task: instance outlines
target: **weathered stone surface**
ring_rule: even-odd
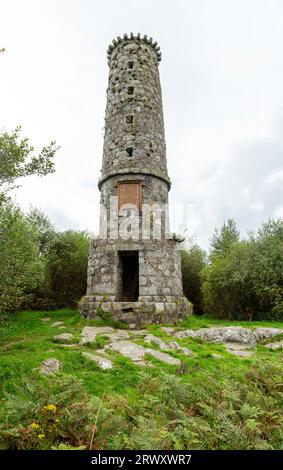
[[[164,353],[163,352],[150,349],[146,351],[148,353],[157,359],[168,364],[175,365],[180,365],[181,363],[181,361],[177,358],[173,357],[168,354]]]
[[[62,342],[71,340],[73,338],[73,334],[69,333],[64,333],[54,336],[54,340],[58,342]]]
[[[255,344],[255,338],[252,330],[245,328],[239,327],[225,327],[201,329],[197,331],[197,337],[198,337],[206,341],[220,342],[229,343],[238,343]]]
[[[269,349],[274,350],[279,350],[283,348],[283,340],[280,341],[266,344],[264,346]]]
[[[178,350],[183,352],[186,356],[194,357],[197,355],[188,349],[188,348],[180,346],[176,341],[166,342],[165,343],[162,339],[151,334],[150,334],[145,337],[144,341],[149,344],[153,343],[159,346],[161,350],[165,351],[172,350]]]
[[[142,361],[145,355],[149,354],[161,361],[169,364],[178,365],[180,364],[180,360],[172,357],[168,354],[148,348],[136,344],[129,341],[119,341],[111,344],[104,349],[109,348],[121,354],[130,359],[134,362],[138,362]]]
[[[135,362],[141,361],[146,353],[146,349],[142,346],[136,344],[129,341],[118,341],[120,342],[115,342],[104,348],[107,350],[109,348],[119,353]]]
[[[162,339],[151,334],[148,334],[144,339],[145,342],[149,344],[153,343],[154,344],[158,345],[162,350],[167,350],[171,349],[168,344],[163,341]]]
[[[190,329],[178,331],[173,335],[178,338],[193,337],[191,338],[197,337],[197,335],[196,331]]]
[[[174,350],[174,349],[177,350],[181,351],[187,356],[192,357],[196,357],[196,354],[192,351],[190,350],[186,347],[181,346],[176,342],[172,341],[174,342],[167,343],[169,347],[169,349]]]
[[[57,327],[64,324],[64,322],[60,321],[56,321],[52,323],[51,327]]]
[[[130,335],[133,336],[146,336],[148,333],[148,331],[144,329],[136,330],[138,329],[133,329],[130,331]]]
[[[80,312],[86,318],[97,318],[103,309],[111,313],[115,319],[121,320],[137,327],[150,323],[172,323],[183,319],[192,312],[192,306],[183,295],[179,246],[180,239],[170,235],[167,213],[168,193],[171,185],[167,170],[166,150],[161,91],[158,67],[160,56],[148,41],[135,37],[127,38],[123,37],[114,43],[114,47],[109,50],[109,79],[107,93],[102,169],[99,184],[103,209],[101,220],[100,237],[91,241],[89,257],[87,283],[87,294],[80,302]],[[125,217],[131,212],[127,204],[136,206],[136,233],[125,237]],[[123,287],[123,272],[128,272],[124,267],[124,254],[128,257],[130,252],[137,252],[136,265],[131,267],[131,276]],[[118,196],[119,215],[113,221],[113,205]],[[142,225],[149,233],[141,232]],[[154,211],[154,223],[150,223]]]
[[[264,327],[253,329],[245,328],[238,326],[228,326],[226,327],[218,327],[204,328],[197,330],[189,330],[191,329],[180,331],[175,333],[174,336],[181,338],[190,337],[195,338],[199,338],[205,341],[209,341],[223,343],[236,343],[243,344],[254,345],[261,339],[273,337],[283,332],[283,329],[269,328],[264,328]]]
[[[228,343],[224,343],[227,350],[230,353],[240,357],[248,357],[253,356],[254,352],[249,350],[253,345],[254,347],[254,343],[249,343],[251,344],[246,343],[232,342],[226,342]]]
[[[114,333],[104,333],[104,335],[108,337],[111,341],[112,342],[118,341],[121,340],[130,338],[130,335],[127,330],[118,330],[120,329],[116,330],[115,329]]]
[[[270,338],[283,333],[283,329],[273,328],[263,327],[259,327],[258,329],[257,327],[254,333],[257,340],[265,339]]]
[[[43,361],[40,368],[40,373],[44,375],[49,375],[58,372],[62,364],[58,359],[54,358],[50,358]]]
[[[106,326],[106,327],[84,327],[81,334],[82,338],[80,342],[80,345],[82,345],[93,342],[95,341],[97,334],[105,335],[114,333],[114,328]]]
[[[40,319],[42,320],[40,321],[44,322],[48,322],[52,319],[49,317],[45,317]]]
[[[101,368],[105,370],[110,369],[114,366],[113,365],[112,361],[106,358],[99,356],[95,354],[86,352],[82,352],[82,355],[86,358],[94,362],[100,366]]]
[[[161,326],[161,331],[162,329],[165,333],[169,334],[173,334],[175,331],[173,327],[169,327]]]

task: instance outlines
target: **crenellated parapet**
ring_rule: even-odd
[[[135,35],[132,31],[129,35],[125,33],[122,37],[118,36],[117,38],[113,39],[112,43],[108,46],[107,53],[108,64],[110,64],[110,62],[113,56],[113,53],[118,46],[122,44],[124,44],[130,41],[146,45],[151,47],[156,54],[158,64],[161,60],[162,55],[160,49],[160,47],[156,41],[155,42],[151,36],[149,39],[147,35],[141,36],[140,32]]]

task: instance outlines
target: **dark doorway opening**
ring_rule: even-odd
[[[137,301],[139,296],[139,260],[138,251],[119,251],[119,280],[118,278],[119,285],[119,295],[120,301]]]

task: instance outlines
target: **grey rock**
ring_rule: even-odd
[[[173,327],[169,327],[161,326],[161,331],[162,329],[165,333],[169,334],[173,334],[175,331]]]
[[[160,351],[152,350],[148,350],[147,353],[148,353],[157,359],[168,364],[175,365],[180,365],[181,363],[182,362],[178,359]]]
[[[185,347],[183,347],[179,346],[178,350],[182,351],[186,356],[191,357],[196,357],[197,355],[192,351]]]
[[[58,342],[62,341],[63,342],[67,340],[67,341],[72,339],[73,338],[73,334],[69,333],[64,333],[54,336],[55,341],[60,341]]]
[[[40,373],[44,375],[50,375],[55,373],[58,372],[62,364],[58,359],[54,358],[50,358],[43,361],[40,368]]]
[[[257,327],[254,333],[257,340],[265,339],[273,337],[283,333],[283,329],[273,328],[263,327],[259,327],[258,329]]]
[[[197,337],[197,335],[196,331],[189,329],[185,330],[182,330],[175,333],[174,336],[178,338],[192,337],[193,338]]]
[[[109,348],[119,353],[135,362],[141,361],[146,353],[146,349],[142,346],[136,344],[129,341],[119,341],[111,344],[107,347],[105,349]]]
[[[133,336],[146,336],[148,333],[148,331],[144,329],[140,329],[140,330],[135,329],[130,331],[132,337]]]
[[[51,327],[57,327],[64,324],[64,322],[60,321],[56,321],[52,323]]]
[[[52,319],[49,317],[45,317],[40,319],[42,320],[40,321],[44,322],[48,322]]]
[[[86,358],[98,364],[101,368],[105,370],[110,369],[114,366],[113,365],[112,361],[106,358],[99,356],[95,354],[86,352],[82,352],[82,355]]]
[[[154,344],[158,345],[162,350],[167,350],[171,349],[168,344],[163,341],[162,339],[151,334],[148,334],[144,339],[145,342],[149,344],[153,343]]]
[[[109,346],[112,350],[117,352],[130,359],[134,362],[138,362],[143,361],[145,354],[149,354],[161,361],[169,364],[180,365],[180,360],[172,357],[168,354],[148,348],[136,344],[129,341],[119,341],[111,344]]]
[[[234,343],[251,345],[255,345],[259,340],[267,338],[273,337],[283,332],[283,329],[270,328],[266,328],[262,327],[254,329],[241,327],[242,326],[227,326],[223,327],[219,327],[203,328],[195,331],[193,330],[186,330],[180,331],[175,333],[174,336],[180,338],[190,337],[195,338],[199,338],[204,341],[208,341],[222,343]]]
[[[84,327],[81,334],[82,338],[80,342],[80,345],[82,345],[93,342],[95,341],[97,334],[105,335],[114,333],[114,328],[106,326],[106,327]]]
[[[231,342],[230,344],[229,342],[224,344],[228,352],[237,356],[242,357],[249,357],[253,355],[254,353],[255,352],[248,350],[254,345],[252,344],[240,344]]]
[[[111,341],[112,342],[130,338],[130,335],[127,330],[115,330],[114,333],[104,333],[104,336],[108,337]]]
[[[265,344],[264,346],[269,349],[274,350],[279,350],[283,348],[283,340],[279,341],[271,343]]]

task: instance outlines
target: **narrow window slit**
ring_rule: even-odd
[[[133,122],[133,115],[127,115],[126,118],[126,123],[128,124],[132,124]]]
[[[133,95],[134,91],[134,87],[130,86],[132,87],[128,87],[128,95]]]
[[[134,148],[130,147],[126,149],[127,152],[129,157],[132,157],[133,155],[133,149]]]

